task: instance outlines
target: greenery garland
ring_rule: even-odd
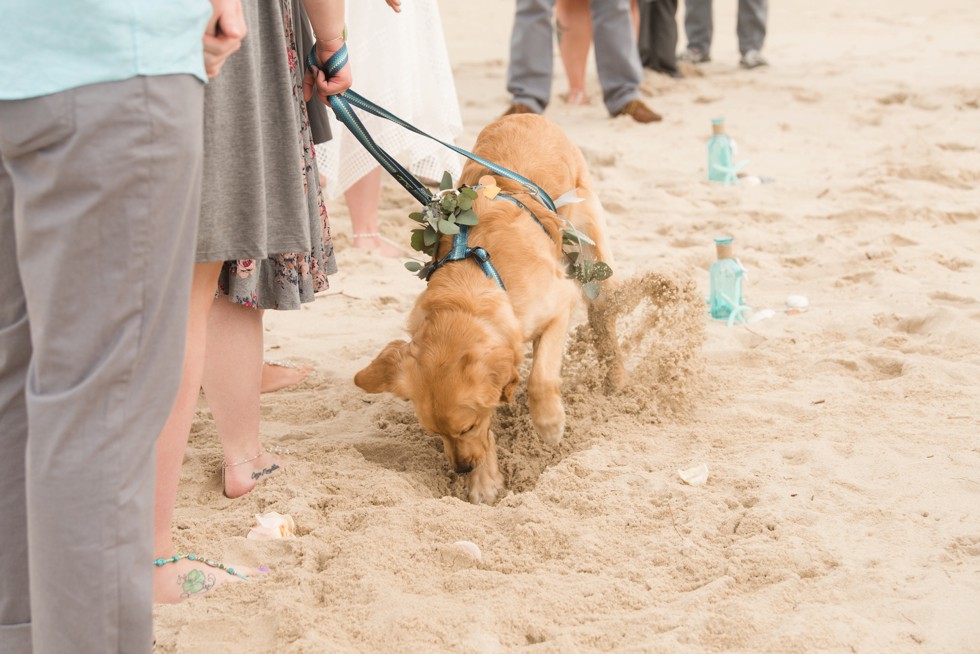
[[[478,216],[472,209],[473,202],[479,197],[477,190],[467,185],[454,188],[449,171],[443,173],[439,191],[421,211],[410,213],[409,218],[420,225],[411,231],[411,248],[429,256],[431,261],[425,264],[415,261],[405,262],[405,267],[422,279],[427,279],[434,264],[440,235],[458,235],[460,225],[472,226],[478,224]],[[595,245],[593,241],[569,224],[567,229],[562,230],[562,251],[568,261],[566,275],[582,284],[583,292],[591,299],[595,299],[600,293],[599,282],[609,278],[614,273],[609,265],[601,261],[591,261],[581,256],[585,245]],[[492,200],[500,191],[492,177],[486,176],[480,180],[480,190],[485,197]]]

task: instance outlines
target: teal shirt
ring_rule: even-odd
[[[0,100],[22,99],[55,93],[83,85],[123,80],[138,76],[192,74],[205,81],[202,37],[212,9],[209,0],[0,0]]]

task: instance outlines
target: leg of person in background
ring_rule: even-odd
[[[713,33],[712,0],[685,0],[685,17],[684,22],[687,41],[687,46],[685,51],[678,56],[680,60],[696,64],[710,61],[710,51]]]
[[[630,6],[630,10],[634,31],[634,37],[637,37],[639,32],[640,19],[640,15],[639,0],[631,0]]]
[[[560,54],[568,81],[568,92],[562,97],[567,103],[575,106],[587,104],[588,98],[585,87],[587,61],[592,42],[592,28],[589,7],[589,0],[557,0],[555,7],[555,20]]]
[[[520,113],[543,113],[550,99],[553,68],[552,19],[554,0],[517,0],[511,42],[507,76],[507,89],[512,96],[512,104],[505,114]]]
[[[761,52],[765,40],[768,9],[768,0],[739,0],[738,8],[737,33],[741,58],[740,65],[744,68],[754,68],[768,65],[767,61],[762,57]]]
[[[639,84],[642,80],[642,70],[630,15],[630,0],[592,0],[590,4],[597,71],[605,105],[611,116],[628,115],[640,123],[658,122],[663,118],[653,111],[640,100]]]
[[[641,61],[644,67],[677,78],[682,77],[676,64],[677,31],[676,18],[677,0],[642,0],[640,26],[638,40]]]
[[[277,455],[264,449],[260,441],[260,394],[263,347],[263,311],[236,303],[221,295],[213,300],[208,319],[204,369],[202,381],[204,392],[220,438],[224,455],[222,476],[225,496],[235,498],[250,492],[257,483],[281,468],[283,462]]]
[[[382,170],[379,165],[348,188],[344,195],[351,218],[353,243],[355,247],[389,257],[405,256],[405,252],[395,244],[385,238],[380,234],[378,226],[378,213],[382,179]]]
[[[181,466],[200,393],[205,361],[206,335],[209,314],[222,264],[215,262],[197,264],[194,269],[182,378],[177,400],[157,441],[156,497],[154,515],[154,559],[165,559],[176,555],[171,530]],[[238,580],[236,576],[228,575],[199,563],[186,559],[154,568],[153,589],[154,603],[176,603],[192,595],[210,591],[216,584]],[[186,585],[191,575],[202,575],[206,582],[202,585]]]

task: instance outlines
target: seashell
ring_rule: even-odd
[[[708,479],[708,470],[707,465],[702,463],[698,465],[684,469],[678,470],[678,474],[685,483],[692,486],[701,486],[705,485]]]
[[[471,541],[461,540],[453,543],[453,548],[454,548],[463,552],[470,557],[478,561],[482,559],[482,553],[479,547]]]
[[[791,295],[786,298],[786,303],[787,307],[795,309],[807,309],[809,305],[808,297],[801,295]]]
[[[269,512],[261,515],[255,514],[256,526],[251,529],[247,535],[247,539],[260,540],[271,540],[295,537],[295,522],[291,516],[274,512]]]

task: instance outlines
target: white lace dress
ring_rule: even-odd
[[[457,95],[436,0],[409,0],[401,4],[402,12],[397,14],[382,0],[347,0],[348,47],[353,77],[353,90],[426,133],[449,143],[463,130]],[[462,163],[459,155],[434,141],[413,133],[391,122],[356,110],[375,142],[420,179],[440,181],[444,171],[450,172],[455,182],[460,176]],[[319,169],[327,177],[327,195],[334,199],[377,166],[377,162],[331,113],[332,140],[316,146]]]

